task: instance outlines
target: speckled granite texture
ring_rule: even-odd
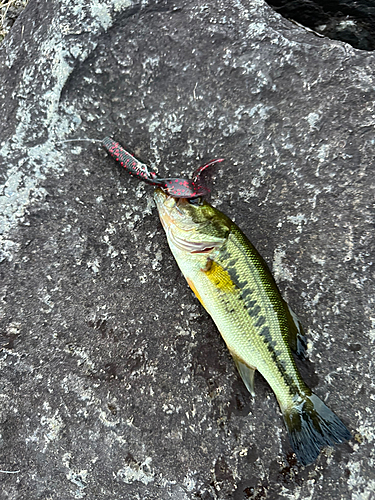
[[[374,447],[375,396],[373,352],[375,339],[374,284],[374,190],[375,56],[342,43],[321,38],[283,19],[261,0],[214,2],[180,0],[161,2],[31,0],[0,49],[0,147],[1,181],[0,348],[0,500],[108,499],[125,500],[371,499],[375,496]],[[302,468],[294,461],[274,395],[260,376],[256,377],[256,397],[253,401],[241,382],[220,335],[181,276],[170,253],[152,201],[152,189],[127,176],[95,142],[64,142],[76,138],[100,139],[106,135],[113,136],[161,174],[184,176],[204,161],[218,156],[227,158],[217,169],[211,200],[240,225],[269,263],[284,295],[302,320],[309,338],[309,360],[300,367],[305,379],[349,427],[356,439],[337,448],[325,450],[314,465]]]

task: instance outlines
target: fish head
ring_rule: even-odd
[[[189,198],[179,198],[168,195],[161,189],[156,189],[154,196],[161,222],[167,235],[168,241],[172,251],[182,252],[186,252],[190,254],[206,254],[217,250],[225,241],[229,233],[231,221],[223,214],[210,205],[203,197]]]

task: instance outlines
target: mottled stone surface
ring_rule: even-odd
[[[373,242],[374,202],[374,55],[319,37],[283,19],[262,1],[229,0],[225,3],[181,0],[137,4],[126,1],[31,1],[0,49],[0,92],[1,234],[0,470],[0,485],[0,500],[73,499],[207,500],[288,499],[371,499],[375,493],[373,346],[375,339]],[[130,178],[93,142],[63,142],[75,138],[99,139],[112,135],[162,174],[185,175],[205,160],[222,155],[227,160],[218,167],[211,200],[240,225],[267,260],[286,298],[300,317],[309,336],[309,360],[300,367],[305,379],[350,428],[356,439],[335,449],[325,450],[314,465],[304,468],[295,464],[273,393],[260,376],[256,378],[256,399],[250,398],[214,325],[190,291],[171,256],[153,206],[151,189]]]
[[[0,43],[9,32],[14,23],[17,18],[21,13],[25,7],[28,0],[4,0],[0,2]]]

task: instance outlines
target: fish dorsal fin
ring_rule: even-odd
[[[305,334],[303,330],[302,325],[299,319],[288,304],[286,304],[286,311],[288,319],[289,331],[289,345],[292,351],[296,353],[300,358],[304,359],[307,345],[306,342]]]
[[[254,383],[254,377],[256,368],[252,367],[247,364],[235,354],[231,351],[230,351],[233,358],[238,371],[247,389],[253,397],[255,396]]]

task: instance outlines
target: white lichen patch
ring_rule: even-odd
[[[353,228],[351,224],[349,224],[348,227],[347,237],[345,239],[345,245],[347,246],[347,250],[346,254],[344,258],[344,262],[348,262],[348,261],[352,260],[353,256],[354,245],[353,236]]]
[[[286,251],[281,247],[279,246],[275,248],[274,253],[273,259],[272,268],[273,275],[276,281],[276,282],[285,281],[293,281],[293,274],[290,269],[287,268],[284,262],[286,255]]]
[[[95,364],[91,359],[89,353],[82,347],[80,346],[70,345],[65,348],[65,352],[67,352],[77,357],[78,361],[77,362],[78,366],[83,366],[86,370],[87,371],[94,371],[95,369]]]
[[[96,43],[86,38],[85,42],[77,36],[68,51],[66,39],[67,34],[72,34],[72,28],[60,24],[56,21],[48,28],[49,32],[42,40],[36,39],[34,43],[39,47],[39,55],[31,61],[29,66],[26,61],[21,80],[15,92],[24,97],[18,101],[15,113],[17,126],[14,134],[0,145],[0,158],[6,166],[8,158],[19,154],[22,158],[22,164],[8,169],[5,173],[6,181],[0,194],[0,238],[1,248],[0,261],[4,259],[12,260],[17,247],[8,236],[11,230],[23,219],[26,209],[30,204],[43,200],[47,193],[41,185],[47,173],[52,172],[58,177],[65,171],[66,154],[57,147],[64,143],[64,139],[81,123],[81,118],[72,107],[61,105],[61,93],[78,60],[82,63],[95,47]],[[112,22],[111,10],[119,11],[131,5],[130,0],[113,0],[105,2],[94,1],[90,3],[92,18],[86,15],[87,3],[81,0],[72,7],[77,18],[86,28],[75,28],[74,33],[90,33],[109,28]],[[30,140],[30,130],[45,130],[48,135],[43,142],[31,147],[25,143]],[[38,92],[34,92],[34,83],[37,79],[37,73],[48,64],[50,71],[43,71],[44,77],[42,85]],[[15,51],[10,51],[4,62],[5,66],[12,67]],[[38,103],[36,107],[33,96],[37,94]]]
[[[115,419],[111,419],[109,413],[99,408],[97,411],[100,421],[107,427],[112,428],[117,426],[120,422],[120,418]]]
[[[107,233],[102,237],[102,241],[108,246],[107,255],[113,258],[117,257],[120,253],[120,251],[114,247],[111,243],[110,238]]]
[[[306,119],[309,124],[310,128],[310,131],[317,130],[320,128],[316,126],[320,120],[320,114],[319,114],[315,112],[312,112],[307,115]]]
[[[66,478],[77,487],[74,493],[74,498],[80,499],[85,497],[85,493],[84,491],[87,487],[87,482],[88,470],[84,469],[77,471],[70,468],[70,462],[72,458],[71,453],[65,453],[62,458],[62,464],[69,470],[66,474]]]
[[[117,471],[116,476],[124,482],[128,484],[131,484],[137,481],[142,483],[146,485],[155,480],[155,474],[150,465],[152,461],[151,457],[147,457],[143,462],[139,464],[133,461],[129,464],[125,466],[121,469]]]
[[[91,0],[90,5],[89,3],[92,16],[97,18],[98,20],[106,31],[111,24],[112,18],[110,13],[109,6],[104,2],[96,0]]]
[[[163,258],[162,253],[163,252],[159,249],[157,250],[156,250],[154,258],[151,263],[153,270],[158,271],[161,269],[161,263]]]
[[[31,443],[43,453],[46,453],[51,443],[58,442],[61,438],[61,431],[64,429],[65,425],[62,418],[59,414],[58,408],[51,416],[51,408],[48,402],[44,401],[42,408],[44,413],[40,418],[40,426],[37,426],[32,433],[28,435],[25,439],[26,444],[31,444]]]
[[[371,299],[370,306],[371,307],[366,307],[367,311],[367,317],[371,324],[370,328],[369,329],[366,333],[371,342],[375,342],[375,316],[373,308],[372,300]]]
[[[326,260],[320,256],[320,257],[317,256],[313,254],[311,254],[310,257],[312,261],[313,262],[318,264],[322,266],[324,266],[326,262]]]
[[[162,407],[163,411],[167,414],[169,414],[180,413],[180,412],[182,408],[181,406],[176,406],[170,403],[164,403]]]
[[[324,144],[318,148],[317,153],[318,165],[315,171],[315,174],[318,178],[320,175],[320,168],[321,164],[327,161],[330,151],[330,147],[328,144]]]
[[[197,473],[196,471],[191,471],[184,477],[183,481],[183,485],[186,489],[189,492],[194,491],[192,490],[196,489],[196,480],[194,479],[194,475],[198,474]]]
[[[80,378],[72,374],[70,374],[64,378],[61,383],[63,390],[67,393],[71,392],[75,393],[78,397],[80,401],[85,401],[92,405],[95,400],[95,394],[93,390],[85,384],[85,382]],[[72,352],[70,350],[66,352]]]
[[[350,475],[347,482],[348,487],[351,492],[351,500],[372,500],[375,496],[375,481],[369,478],[366,469],[364,466],[362,461],[357,461],[357,463],[354,459],[349,461],[347,467],[350,471]],[[374,465],[374,460],[369,458],[366,461],[369,466],[372,462],[373,467]]]
[[[47,444],[52,441],[59,439],[59,435],[64,426],[62,419],[59,414],[57,409],[53,416],[50,417],[46,416],[42,416],[40,421],[42,426],[46,428],[44,435],[45,440]]]
[[[308,220],[306,216],[304,214],[300,213],[294,216],[290,215],[291,216],[287,216],[287,221],[297,226],[297,231],[300,233],[302,233],[302,226],[303,224],[307,224]]]
[[[95,259],[87,261],[86,266],[90,269],[95,273],[98,273],[100,269],[100,262],[98,258],[95,258]]]
[[[372,419],[371,418],[373,410],[367,407],[363,410],[368,414],[366,415],[363,411],[362,413],[358,412],[356,414],[358,418],[358,423],[356,427],[357,431],[360,433],[361,437],[367,441],[368,443],[372,443],[375,439],[375,431]]]

